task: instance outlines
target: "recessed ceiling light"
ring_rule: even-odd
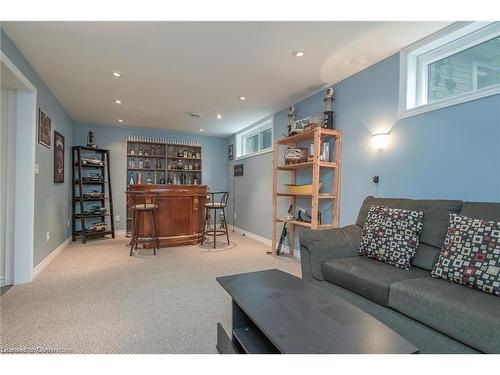
[[[123,120],[122,119],[118,119],[119,124],[120,123],[123,123]]]
[[[112,74],[113,76],[119,78],[117,77],[121,77],[121,73],[114,71]]]
[[[197,119],[201,118],[201,114],[196,112],[191,112],[190,111],[189,116],[195,119]]]
[[[221,119],[222,117],[222,115],[220,114],[218,114],[216,115],[217,119]]]
[[[246,100],[246,97],[244,96],[240,96],[239,99],[243,101],[244,100]]]
[[[293,54],[294,57],[303,57],[305,54],[305,52],[300,50],[296,51],[294,51]]]
[[[203,132],[205,130],[202,128],[200,128],[200,132]]]
[[[122,104],[122,101],[119,99],[115,99],[114,103],[115,102],[117,104]]]

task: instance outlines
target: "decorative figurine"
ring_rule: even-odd
[[[287,134],[290,133],[295,124],[295,108],[296,107],[292,106],[290,108],[289,106],[288,119],[288,130]]]
[[[96,144],[94,142],[94,135],[92,131],[90,131],[88,132],[87,143],[87,147],[96,148],[97,148]]]
[[[330,129],[334,129],[333,117],[334,115],[334,109],[333,111],[334,106],[333,89],[329,87],[326,91],[326,95],[324,99],[324,104],[323,123],[323,127],[326,128]]]

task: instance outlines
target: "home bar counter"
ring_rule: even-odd
[[[157,193],[156,202],[158,207],[155,212],[156,221],[160,247],[164,247],[184,245],[193,245],[201,242],[204,222],[204,216],[205,212],[204,207],[207,197],[207,185],[166,185],[144,184],[136,184],[129,187],[131,192],[146,192]],[[152,232],[152,223],[143,216],[139,225],[139,236],[149,236]],[[144,245],[149,248],[149,243]]]

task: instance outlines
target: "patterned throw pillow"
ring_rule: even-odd
[[[419,235],[423,228],[423,212],[392,208],[376,205],[372,205],[367,216],[362,233],[361,243],[359,247],[359,254],[365,256],[376,259],[403,269],[410,269],[410,263],[414,256],[419,243]]]
[[[440,278],[496,295],[500,297],[500,222],[475,219],[456,214],[450,214],[450,222],[445,241],[438,260],[431,273],[433,277]]]

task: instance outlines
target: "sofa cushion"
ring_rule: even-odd
[[[429,272],[416,268],[409,270],[404,270],[376,260],[359,256],[346,258],[336,259],[328,261],[323,264],[323,272],[325,279],[335,284],[350,290],[383,306],[388,306],[389,288],[391,284],[398,281],[421,277],[429,277]]]
[[[489,353],[500,353],[500,298],[439,279],[429,277],[410,280],[406,280],[394,283],[390,286],[389,303],[390,307],[453,338],[481,351]]]
[[[441,249],[424,243],[420,242],[415,254],[415,256],[411,262],[412,267],[415,266],[426,270],[431,271],[436,263],[439,257]],[[425,222],[425,216],[424,218],[424,224]]]
[[[431,276],[464,285],[491,294],[500,296],[500,222],[476,219],[461,215],[450,214],[450,223],[446,239],[438,261],[432,271]]]
[[[376,198],[372,196],[368,196],[364,201],[358,215],[356,224],[363,227],[371,205],[375,204],[395,208],[400,208],[410,210],[424,211],[424,222],[423,229],[420,236],[420,244],[417,249],[415,257],[412,262],[412,265],[431,271],[438,257],[446,236],[448,225],[449,213],[459,213],[462,206],[462,201],[456,200],[418,200],[398,198]],[[423,243],[431,246],[425,246],[425,250],[420,255],[420,250],[424,248]]]
[[[493,221],[500,222],[500,203],[473,202],[463,202],[462,210],[461,210],[460,214],[466,216],[483,220]]]
[[[420,233],[423,225],[423,212],[400,209],[389,208],[384,206],[372,205],[363,228],[361,242],[359,246],[359,254],[368,257],[379,260],[399,268],[409,269],[411,260],[415,257],[415,251],[418,246]]]

